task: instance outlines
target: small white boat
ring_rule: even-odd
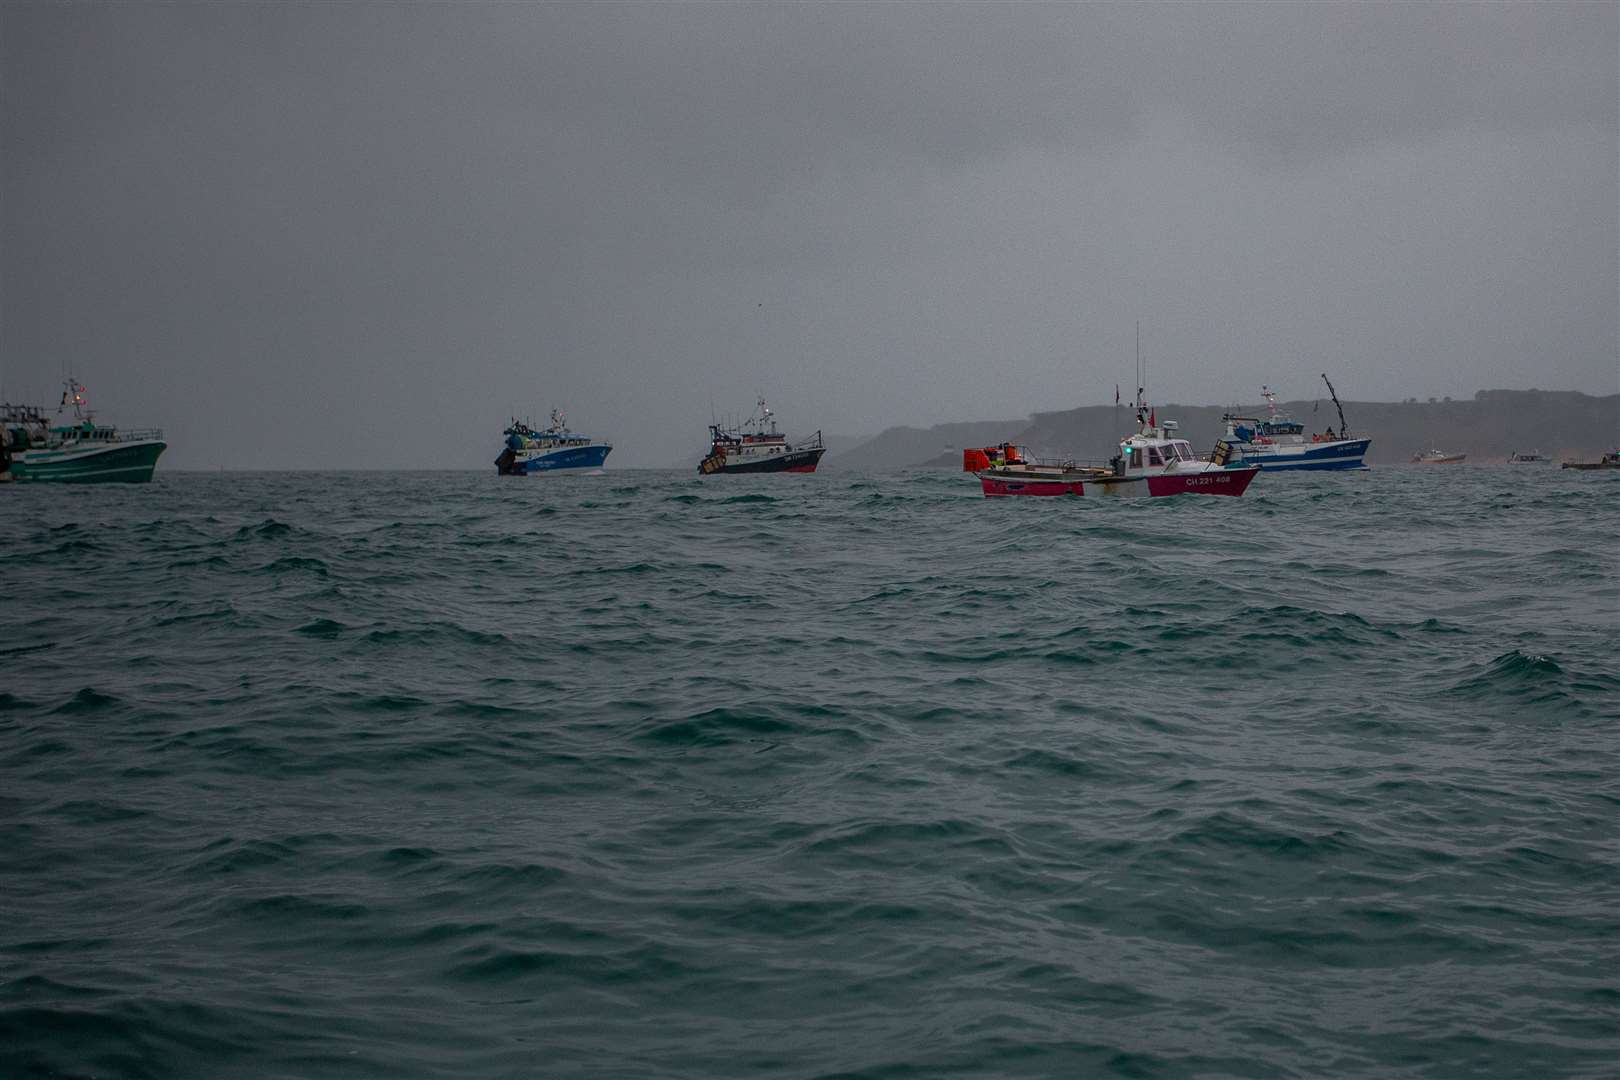
[[[1424,464],[1441,464],[1462,463],[1466,458],[1468,454],[1459,452],[1448,452],[1431,448],[1412,457],[1410,462]]]

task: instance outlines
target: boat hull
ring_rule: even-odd
[[[714,456],[704,459],[698,470],[705,475],[718,473],[731,474],[756,473],[814,473],[826,448],[809,448],[760,458],[752,461],[734,462],[723,460],[717,463]]]
[[[1018,496],[1062,496],[1162,497],[1186,494],[1241,496],[1260,469],[1252,466],[1247,468],[1224,468],[1185,473],[1167,473],[1123,477],[1109,476],[1020,475],[985,472],[977,473],[985,497]]]
[[[1267,472],[1304,470],[1319,471],[1328,470],[1365,469],[1364,457],[1370,445],[1370,439],[1365,438],[1289,446],[1271,446],[1237,443],[1231,444],[1231,455],[1225,467],[1234,469],[1258,466]]]
[[[157,461],[167,444],[160,440],[141,440],[130,442],[117,442],[101,446],[42,449],[11,452],[10,467],[4,475],[18,483],[100,483],[109,482],[142,483],[151,481]]]
[[[504,451],[495,463],[500,475],[523,476],[568,471],[581,471],[602,470],[612,446],[605,444],[593,444],[580,447],[568,447],[537,453],[529,457],[520,456],[523,452]]]

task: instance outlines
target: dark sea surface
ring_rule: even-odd
[[[0,488],[0,1077],[1614,1077],[1620,1045],[1620,474],[1469,465],[1259,478],[1244,498],[985,500],[960,472],[699,478],[685,471],[512,479],[473,473],[159,474],[152,486]]]

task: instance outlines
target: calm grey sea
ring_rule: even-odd
[[[960,472],[701,478],[685,471],[510,479],[475,473],[190,474],[161,470],[152,486],[0,488],[0,1076],[125,1077],[1614,1077],[1620,1052],[1620,475],[1473,465],[1259,478],[1244,498],[985,500]]]

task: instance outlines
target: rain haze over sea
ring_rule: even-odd
[[[0,1074],[9,1077],[254,1077],[1613,1076],[1620,1053],[1620,865],[1619,476],[1542,467],[1469,466],[1258,478],[1244,498],[986,500],[963,474],[915,470],[698,478],[689,470],[503,481],[482,473],[159,473],[152,486],[0,490]]]
[[[794,431],[865,437],[893,426],[1010,418],[1131,398],[1137,321],[1152,401],[1230,406],[1270,386],[1286,401],[1322,395],[1321,371],[1353,402],[1467,398],[1483,389],[1616,392],[1620,350],[1620,7],[1613,3],[395,3],[116,3],[0,2],[0,398],[54,403],[69,373],[126,422],[166,429],[169,469],[480,468],[505,419],[565,408],[576,427],[615,439],[614,466],[683,467],[710,417],[742,416],[764,395]]]

